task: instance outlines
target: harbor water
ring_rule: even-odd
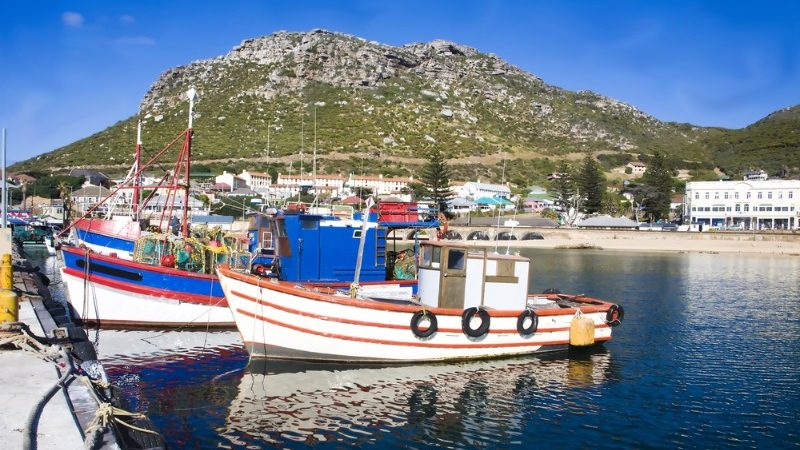
[[[359,367],[266,362],[250,364],[236,332],[89,331],[113,383],[121,387],[135,409],[148,415],[172,448],[349,447],[410,448],[799,448],[800,440],[800,258],[725,254],[661,254],[606,252],[594,250],[527,250],[521,252],[533,258],[532,290],[553,288],[619,302],[625,307],[625,320],[610,342],[589,351],[471,363]],[[38,254],[57,295],[61,294],[54,259]]]

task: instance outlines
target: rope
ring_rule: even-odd
[[[0,335],[0,348],[11,344],[24,352],[30,353],[47,362],[55,362],[58,358],[60,350],[58,346],[46,346],[30,335],[20,332],[2,332]]]

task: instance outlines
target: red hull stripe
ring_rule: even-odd
[[[85,256],[92,260],[102,261],[128,268],[133,268],[150,272],[161,273],[188,278],[193,278],[209,280],[215,280],[218,278],[214,275],[197,273],[171,268],[130,261],[115,257],[103,255],[95,252],[88,252],[84,249],[68,246],[63,246],[61,250],[81,256]]]
[[[310,299],[374,310],[389,311],[414,312],[421,308],[416,306],[388,304],[317,293],[295,287],[296,283],[292,282],[281,282],[265,281],[261,278],[253,275],[243,274],[231,271],[226,264],[217,268],[218,272],[227,277],[241,281],[251,285]],[[587,306],[580,307],[581,313],[605,312],[614,304],[587,297],[578,297],[574,301],[586,302]],[[574,315],[578,308],[561,308],[550,310],[536,310],[538,316]],[[463,311],[459,309],[447,308],[425,308],[439,316],[461,316]],[[520,310],[494,310],[488,311],[491,317],[518,317]]]
[[[169,299],[184,302],[210,306],[227,307],[227,302],[224,297],[216,297],[193,294],[181,293],[169,290],[153,288],[120,281],[92,274],[89,277],[89,281],[112,288],[134,293]],[[71,275],[83,280],[85,276],[84,272],[69,268],[64,268],[64,273]]]
[[[353,325],[366,326],[379,328],[398,329],[410,329],[410,326],[393,324],[378,323],[324,316],[287,307],[272,303],[262,299],[258,299],[235,290],[231,290],[232,294],[242,299],[292,314],[323,320]],[[497,334],[515,334],[519,332],[515,329],[490,329],[488,333]],[[539,328],[536,332],[555,332],[568,331],[570,327],[561,327],[557,328]],[[439,328],[439,332],[457,333],[461,333],[463,329]],[[608,324],[599,324],[595,328],[607,328]]]
[[[428,342],[407,342],[365,338],[331,333],[326,333],[297,326],[278,321],[240,309],[236,309],[238,313],[251,317],[257,320],[269,323],[277,326],[294,330],[303,333],[321,336],[326,338],[367,343],[392,346],[434,348],[504,348],[544,346],[550,345],[569,344],[568,340],[533,342],[528,342],[497,344],[481,344],[477,343],[469,344],[440,344]],[[609,340],[610,337],[595,338],[596,342]]]
[[[235,329],[235,322],[146,322],[128,321],[106,320],[83,320],[84,323],[92,325],[99,325],[108,328],[118,327],[127,329],[130,328],[144,328],[148,329],[155,328],[162,328],[174,330],[178,327],[182,328],[201,329],[209,328],[218,329]]]

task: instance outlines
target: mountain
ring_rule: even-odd
[[[622,102],[587,91],[573,92],[555,87],[497,57],[466,46],[440,40],[395,47],[321,29],[303,33],[282,32],[242,42],[226,55],[167,70],[150,88],[139,106],[144,123],[144,141],[151,154],[161,148],[185,127],[188,108],[184,93],[192,85],[199,91],[194,127],[193,155],[195,162],[217,169],[239,170],[245,167],[263,170],[269,160],[280,171],[310,169],[315,141],[319,172],[381,172],[387,175],[409,174],[425,161],[425,151],[436,146],[446,153],[458,177],[519,180],[537,180],[555,169],[555,160],[565,157],[576,159],[587,153],[622,156],[622,160],[659,151],[678,161],[710,165],[714,159],[744,161],[747,154],[758,160],[762,150],[742,150],[739,132],[662,122]],[[54,170],[87,165],[113,171],[129,166],[132,157],[137,117],[131,117],[87,138],[16,165],[13,170]],[[753,136],[761,136],[761,128],[754,124]]]
[[[738,173],[751,169],[765,169],[771,174],[779,174],[783,176],[800,174],[800,105],[780,110],[749,126],[740,130],[724,130],[709,138],[707,145],[714,153],[714,161],[728,173]]]

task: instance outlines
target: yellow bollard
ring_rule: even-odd
[[[573,318],[570,325],[570,345],[575,346],[586,346],[593,345],[595,341],[595,326],[592,319],[584,316],[579,311]]]
[[[19,307],[18,296],[13,290],[5,289],[0,289],[0,324],[18,322],[19,312]]]
[[[2,260],[0,263],[0,289],[13,289],[12,254],[7,253],[2,255]]]

